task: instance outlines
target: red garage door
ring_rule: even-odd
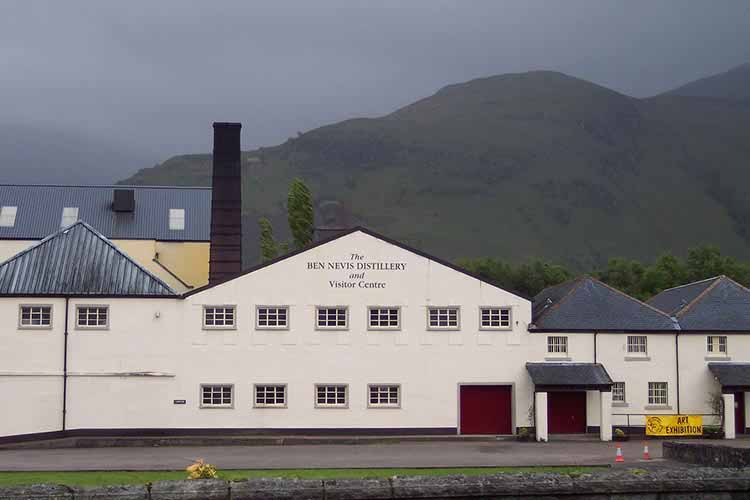
[[[586,433],[586,391],[578,391],[576,392],[548,392],[548,427],[549,433]]]
[[[511,386],[477,385],[475,386],[465,385],[460,387],[460,433],[465,434],[512,434],[512,393]]]

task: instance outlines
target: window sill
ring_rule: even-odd
[[[371,409],[384,409],[389,410],[387,409],[394,410],[401,409],[401,405],[373,405],[371,404],[366,408]]]
[[[544,357],[545,361],[571,361],[572,359],[571,357],[567,356],[546,356],[548,357]]]
[[[48,326],[20,326],[19,325],[18,330],[25,331],[49,331],[53,329],[51,325]]]
[[[258,404],[254,405],[253,406],[254,409],[286,409],[289,407],[285,404],[286,405],[256,405]]]
[[[221,410],[234,409],[234,405],[223,405],[225,406],[219,405],[202,405],[201,404],[200,409],[213,410]]]
[[[204,325],[202,329],[205,331],[235,331],[238,329],[235,327],[218,327],[206,326]]]
[[[512,327],[481,327],[480,326],[479,331],[485,332],[512,331]]]
[[[325,332],[336,332],[347,331],[350,329],[347,327],[323,327],[319,326],[315,328],[316,331]]]
[[[672,406],[668,405],[646,405],[645,407],[644,405],[644,410],[672,410]]]
[[[288,331],[290,328],[287,326],[282,327],[264,326],[256,326],[255,330],[258,331]]]
[[[704,359],[707,361],[731,361],[731,357],[727,355],[706,355]]]
[[[436,332],[449,332],[460,331],[460,328],[456,327],[448,327],[444,328],[436,327],[429,327],[428,326],[427,331]]]
[[[110,330],[108,326],[98,327],[96,327],[76,326],[74,330],[81,332],[90,331],[95,332],[100,331],[98,332]]]
[[[627,361],[649,361],[651,360],[650,356],[640,355],[633,355],[629,356],[625,356],[624,360]]]
[[[401,327],[373,327],[371,326],[367,328],[368,333],[369,332],[396,332],[401,331]]]
[[[628,408],[629,406],[630,405],[626,402],[613,402],[612,405],[612,407],[619,408]]]

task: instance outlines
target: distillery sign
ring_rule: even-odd
[[[406,270],[406,262],[390,262],[369,260],[362,254],[352,253],[346,259],[334,261],[315,261],[307,262],[307,270],[330,274],[332,272],[343,273],[345,278],[328,279],[330,288],[360,288],[365,289],[386,288],[387,283],[383,273],[402,272]]]

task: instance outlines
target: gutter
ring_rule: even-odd
[[[182,285],[189,290],[194,288],[194,286],[189,284],[184,281],[172,271],[168,268],[161,262],[158,259],[158,253],[156,253],[155,257],[151,260],[155,263],[172,277],[178,281]]]
[[[68,326],[69,322],[69,297],[65,297],[65,310],[64,333],[64,344],[63,377],[62,424],[62,431],[66,431],[67,398],[68,367],[68,342],[69,330]]]

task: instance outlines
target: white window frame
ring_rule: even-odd
[[[316,408],[329,409],[344,409],[349,407],[349,384],[315,384],[314,389],[314,403]],[[344,396],[344,403],[334,403],[320,402],[319,397],[319,392],[322,388],[326,394],[325,395],[326,399],[328,396],[329,389],[333,389],[334,391],[333,397],[338,401],[338,391],[343,388]]]
[[[18,208],[17,206],[2,206],[0,209],[0,227],[14,227],[17,216]]]
[[[64,228],[69,226],[75,223],[79,220],[79,207],[64,207],[62,213],[61,219],[60,228]]]
[[[75,329],[80,330],[108,330],[110,325],[110,309],[108,304],[77,304],[75,308]],[[80,325],[80,309],[105,309],[106,313],[106,325]],[[87,319],[90,315],[87,311]]]
[[[186,214],[184,208],[170,208],[168,214],[168,222],[170,230],[180,231],[185,230],[186,220]]]
[[[401,330],[401,306],[368,306],[367,311],[367,320],[368,330]],[[393,326],[388,325],[384,326],[372,324],[372,317],[373,311],[379,311],[378,318],[381,318],[380,312],[384,311],[384,310],[389,312],[387,313],[390,317],[390,312],[394,310],[396,311],[396,319],[397,325]],[[385,320],[390,322],[390,318]]]
[[[288,388],[286,383],[262,383],[262,384],[253,384],[253,408],[287,408],[288,404]],[[283,403],[273,402],[275,403],[258,402],[258,388],[264,388],[263,390],[264,394],[268,388],[274,388],[274,400],[277,400],[277,393],[279,388],[282,388],[283,394]]]
[[[502,331],[512,330],[512,307],[490,306],[481,306],[479,309],[479,330]],[[490,323],[497,321],[499,325],[495,326],[489,325],[484,325],[484,319],[485,315],[489,316]],[[507,325],[503,325],[503,315],[507,313]]]
[[[54,320],[53,315],[53,304],[19,304],[18,327],[19,329],[28,330],[47,330],[52,329]],[[49,309],[49,324],[23,324],[23,308],[30,308],[30,316],[34,314],[34,309],[39,309],[38,313],[41,317],[42,309],[47,308]]]
[[[255,326],[256,330],[289,330],[290,326],[290,310],[289,306],[271,305],[258,305],[256,308],[256,319]],[[269,318],[268,317],[270,309],[274,311],[277,323],[278,323],[278,311],[282,310],[285,311],[285,325],[261,325],[260,322],[261,310],[266,310],[266,321],[268,322]]]
[[[224,304],[222,305],[204,305],[202,311],[202,328],[205,330],[237,330],[237,306],[232,304]],[[231,309],[233,312],[233,319],[231,325],[211,325],[207,324],[207,315],[209,309],[213,309],[215,314],[217,309],[223,310],[222,314],[224,323],[226,320],[226,310]],[[214,322],[217,320],[214,317]]]
[[[648,335],[628,335],[626,339],[626,351],[628,355],[633,356],[648,356]]]
[[[706,337],[707,343],[707,354],[718,357],[724,356],[728,356],[728,337],[725,335],[709,335]],[[723,352],[721,349],[723,343]]]
[[[199,390],[199,407],[203,409],[230,409],[234,408],[235,393],[234,388],[234,384],[219,384],[201,383]],[[221,395],[222,403],[214,404],[216,403],[204,403],[204,390],[211,387],[213,393],[213,389],[220,388],[221,390]],[[230,403],[223,403],[224,398],[223,393],[223,388],[229,388],[230,392]]]
[[[349,310],[348,306],[334,305],[332,306],[315,306],[315,330],[349,330]],[[321,310],[331,311],[332,309],[344,311],[344,326],[337,325],[329,326],[320,324],[319,317]],[[329,313],[326,313],[326,322],[328,321]],[[336,322],[338,322],[338,312],[337,314]]]
[[[457,331],[461,329],[461,310],[460,306],[428,306],[426,312],[426,320],[427,330],[444,331]],[[451,311],[455,311],[456,321],[456,325],[441,326],[439,325],[431,326],[431,314],[434,310],[438,315],[437,319],[439,323],[441,319],[441,314],[444,310],[448,322],[450,322]]]
[[[668,406],[669,402],[668,383],[659,381],[660,382],[648,382],[648,396],[647,400],[649,406]],[[661,398],[661,392],[663,392],[663,401],[657,401],[657,397]],[[659,394],[657,396],[657,390]]]
[[[612,400],[613,404],[626,404],[627,400],[626,383],[621,381],[622,382],[613,382],[612,389]],[[621,394],[621,399],[616,399],[615,394]]]
[[[402,407],[402,384],[384,383],[367,384],[367,404],[368,408],[376,408],[399,409]],[[392,403],[388,402],[384,403],[379,402],[373,403],[371,399],[372,390],[377,388],[379,396],[381,392],[380,389],[387,388],[389,392],[394,386],[397,390],[397,403]],[[389,395],[388,399],[390,399]]]
[[[566,357],[569,352],[569,345],[567,336],[559,335],[548,335],[547,338],[547,354],[554,356]]]

